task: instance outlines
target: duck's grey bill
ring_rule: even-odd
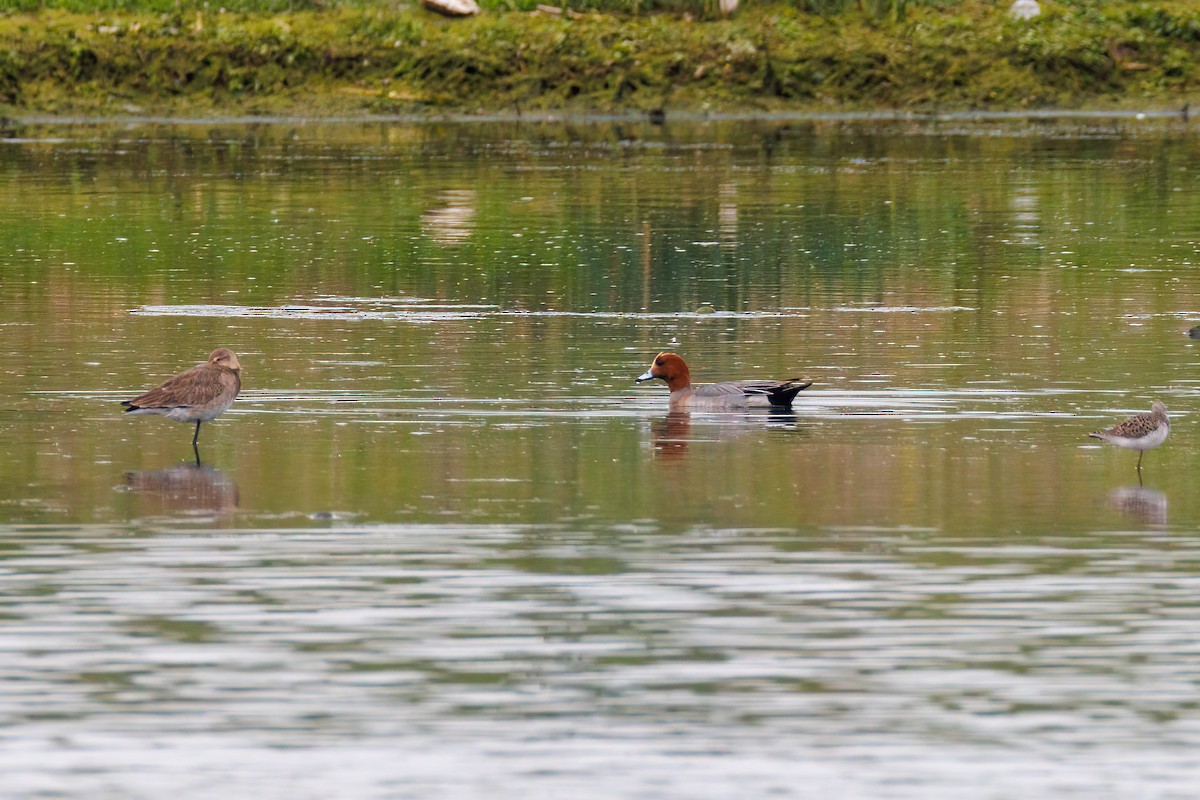
[[[652,374],[651,370],[647,370],[634,381],[638,383],[654,379],[655,376]]]

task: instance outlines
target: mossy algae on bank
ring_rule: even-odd
[[[422,113],[557,110],[576,112],[665,109],[793,111],[886,108],[954,110],[985,108],[1183,106],[1200,88],[1200,10],[1185,2],[1112,3],[1089,9],[1045,5],[1045,14],[1029,22],[1008,19],[1003,6],[974,0],[947,10],[912,8],[903,20],[880,20],[856,14],[821,16],[802,13],[789,6],[752,6],[731,20],[694,20],[675,14],[646,15],[490,13],[474,19],[445,20],[415,6],[384,10],[356,7],[286,13],[74,13],[55,10],[0,15],[0,100],[10,113],[281,114]]]

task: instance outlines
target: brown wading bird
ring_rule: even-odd
[[[671,411],[736,409],[751,406],[768,406],[778,409],[790,408],[795,397],[800,391],[810,386],[812,382],[798,379],[767,381],[735,381],[696,386],[691,385],[689,368],[683,358],[674,353],[664,352],[657,356],[649,369],[635,380],[639,382],[662,378],[669,388],[669,407]]]
[[[232,405],[241,388],[240,365],[235,354],[227,348],[218,348],[211,353],[207,361],[175,376],[132,400],[121,402],[128,414],[157,414],[179,422],[196,422],[192,443],[198,454],[198,437],[201,423],[215,419]]]
[[[1132,416],[1112,427],[1088,434],[1093,438],[1097,438],[1123,448],[1139,450],[1137,469],[1140,473],[1141,462],[1145,450],[1157,447],[1164,443],[1169,433],[1170,424],[1165,405],[1159,401],[1153,401],[1151,412]]]

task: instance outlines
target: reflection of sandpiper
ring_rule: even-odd
[[[195,431],[192,442],[199,464],[198,439],[201,422],[215,419],[232,405],[241,388],[240,365],[235,354],[227,348],[218,348],[211,353],[207,361],[169,379],[160,385],[129,401],[121,402],[127,413],[160,415],[177,422],[195,422]]]
[[[224,473],[214,468],[195,465],[182,465],[168,469],[127,472],[126,479],[128,488],[141,496],[153,498],[161,503],[161,511],[174,512],[207,511],[221,513],[233,511],[238,507],[239,497],[237,485]]]
[[[1151,412],[1132,416],[1112,427],[1088,434],[1093,438],[1097,438],[1120,447],[1140,451],[1137,466],[1139,472],[1144,451],[1157,447],[1164,443],[1169,433],[1170,424],[1165,405],[1159,401],[1154,401]]]
[[[1139,485],[1116,488],[1109,493],[1109,501],[1120,512],[1130,517],[1149,524],[1166,524],[1168,513],[1168,499],[1165,493]]]

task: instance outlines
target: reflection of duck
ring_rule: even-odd
[[[150,510],[162,513],[203,511],[225,513],[235,510],[239,502],[238,488],[231,478],[221,471],[211,467],[187,464],[166,469],[145,471],[131,471],[126,474],[126,485],[134,493],[149,500],[157,500],[161,507]]]
[[[811,381],[792,379],[781,381],[735,381],[697,386],[692,385],[688,366],[682,357],[674,353],[663,352],[656,356],[651,368],[637,378],[638,383],[660,378],[666,382],[670,391],[669,406],[671,411],[736,409],[751,406],[769,406],[782,409],[790,408],[797,393],[811,385]]]
[[[767,427],[782,430],[798,430],[798,418],[795,412],[790,409],[783,409],[771,408],[767,415]]]
[[[689,412],[671,411],[664,417],[652,420],[651,425],[652,445],[656,456],[664,460],[677,460],[685,456],[688,450],[690,441],[691,417]]]
[[[764,415],[761,410],[752,410],[740,415],[729,415],[719,421],[712,417],[701,418],[707,423],[702,434],[694,435],[692,429],[692,414],[687,411],[670,411],[665,416],[651,420],[651,443],[656,457],[666,461],[680,460],[688,454],[691,444],[697,442],[728,441],[754,430],[765,422],[767,429],[782,432],[786,435],[805,434],[800,427],[797,415],[789,410],[771,409]]]
[[[1168,501],[1167,495],[1163,492],[1139,485],[1116,488],[1109,493],[1109,501],[1120,513],[1149,524],[1163,525],[1167,523]]]

